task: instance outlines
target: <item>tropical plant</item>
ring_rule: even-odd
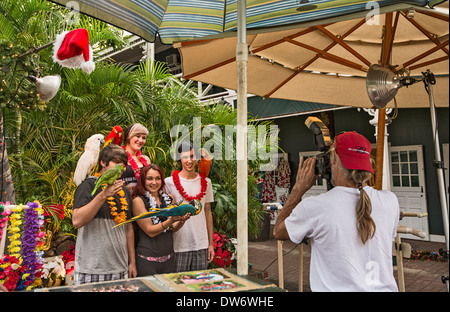
[[[1,146],[5,147],[5,133],[11,140],[10,155],[15,167],[13,169],[16,183],[16,187],[20,200],[22,191],[20,187],[29,181],[30,177],[26,176],[28,171],[24,167],[23,151],[28,148],[22,140],[32,137],[21,133],[31,125],[23,122],[29,120],[30,114],[37,110],[41,112],[40,121],[49,121],[42,118],[42,113],[48,105],[52,105],[58,100],[64,102],[64,99],[56,99],[49,103],[40,101],[34,85],[24,78],[29,75],[38,76],[65,72],[68,77],[73,71],[65,71],[52,61],[52,50],[44,47],[49,47],[56,35],[66,30],[83,27],[87,29],[90,35],[90,43],[94,48],[103,48],[108,46],[119,47],[124,46],[127,42],[123,38],[121,30],[85,16],[80,15],[77,25],[66,20],[68,10],[44,0],[29,0],[19,1],[5,0],[0,3],[0,56],[2,60],[0,67],[0,102],[4,108],[0,118],[2,129],[0,139]],[[15,202],[14,189],[9,171],[8,154],[4,148],[1,166],[2,186],[7,192],[6,200]],[[47,175],[56,174],[55,170],[39,177],[49,183],[53,178]],[[54,157],[59,158],[52,150],[37,149],[33,146],[35,152],[51,153]],[[75,150],[75,136],[72,136],[72,149],[69,154]],[[85,95],[78,103],[82,101],[89,102],[89,95]],[[52,128],[45,125],[45,129],[55,132]],[[59,153],[64,153],[69,151],[60,148]],[[76,98],[68,96],[68,101]],[[32,134],[37,129],[31,129]],[[57,133],[53,138],[59,138]],[[58,111],[49,112],[45,112],[51,114]],[[3,123],[5,117],[7,122]],[[62,130],[67,133],[67,129]]]
[[[89,75],[78,69],[63,68],[52,62],[50,49],[46,49],[18,61],[13,57],[28,52],[24,47],[39,46],[53,40],[58,33],[78,27],[86,28],[90,36],[90,43],[95,52],[109,46],[117,48],[126,44],[121,31],[105,24],[82,15],[78,25],[70,25],[64,22],[67,10],[43,0],[28,0],[17,3],[9,0],[0,3],[0,28],[0,45],[4,48],[5,62],[1,64],[2,86],[8,92],[0,93],[4,116],[7,121],[5,129],[10,145],[8,149],[19,202],[37,199],[44,205],[63,204],[65,208],[65,217],[59,224],[66,232],[75,231],[70,226],[70,209],[76,187],[72,180],[73,172],[87,138],[96,133],[107,135],[114,125],[120,125],[124,128],[135,122],[141,123],[150,130],[143,152],[162,167],[166,175],[170,175],[174,169],[179,169],[171,154],[180,135],[177,131],[183,126],[189,130],[182,135],[192,141],[195,131],[205,131],[211,127],[218,127],[223,135],[226,126],[236,126],[236,111],[227,105],[201,105],[197,98],[197,90],[192,82],[182,81],[167,73],[165,64],[148,60],[137,66],[125,66],[104,61],[96,63],[96,69]],[[230,237],[236,236],[236,160],[224,158],[226,148],[223,144],[224,136],[200,137],[202,147],[209,140],[223,157],[215,161],[212,176],[214,194],[213,215],[215,228]],[[40,102],[33,90],[33,85],[24,79],[19,89],[20,78],[31,73],[35,75],[59,74],[62,78],[60,90],[54,99],[48,103]],[[259,167],[259,160],[250,160],[249,165],[249,208],[249,232],[257,233],[262,214],[261,205],[252,195],[256,191],[252,173]],[[17,88],[18,97],[8,105],[7,101]],[[268,121],[260,124],[252,121],[252,125],[269,125]],[[194,117],[201,117],[199,128]],[[249,148],[261,148],[258,144]],[[267,142],[257,142],[260,146]]]

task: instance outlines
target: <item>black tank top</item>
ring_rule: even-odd
[[[174,253],[173,246],[173,231],[169,229],[164,230],[163,232],[157,235],[153,238],[149,236],[138,226],[138,230],[139,240],[136,248],[136,252],[144,256],[149,257],[159,257],[172,254]],[[158,224],[167,220],[167,217],[151,217],[153,224]],[[146,196],[138,195],[143,201],[147,210],[149,210],[150,206],[149,200]],[[162,195],[160,195],[161,208],[167,207],[171,203],[165,201]]]
[[[137,180],[135,176],[134,171],[131,167],[130,165],[127,165],[124,172],[122,173],[121,178],[125,183],[125,185],[128,185],[130,183],[137,183]],[[143,167],[139,167],[140,172],[141,171]]]

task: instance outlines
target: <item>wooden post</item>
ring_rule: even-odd
[[[395,239],[395,243],[396,255],[398,284],[399,290],[401,292],[405,292],[404,270],[403,267],[403,256],[401,248],[401,241],[400,234],[398,234]]]
[[[383,172],[384,152],[385,130],[386,108],[381,108],[383,109],[378,109],[378,114],[377,145],[376,158],[375,181],[375,189],[382,190],[383,178]]]
[[[284,279],[283,260],[283,242],[282,240],[278,240],[277,242],[278,252],[278,267],[279,283],[279,287],[283,289],[284,289]]]
[[[299,292],[303,292],[303,245],[305,244],[301,243],[299,246]]]

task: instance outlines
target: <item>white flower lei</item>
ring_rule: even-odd
[[[146,191],[145,195],[147,198],[149,202],[151,208],[155,208],[157,207],[157,203],[155,198],[151,195],[149,191]]]
[[[147,198],[149,202],[150,206],[150,208],[156,208],[158,205],[155,198],[151,195],[149,191],[146,191],[145,195]],[[171,202],[172,200],[170,196],[165,193],[162,193],[161,195],[167,207]],[[160,223],[161,221],[159,217],[151,217],[152,221],[154,225]],[[167,229],[163,231],[166,232]]]
[[[151,208],[155,208],[157,207],[157,203],[155,198],[151,195],[149,191],[146,191],[145,195],[149,201],[149,203]],[[161,195],[167,207],[168,206],[171,204],[172,200],[172,199],[168,194],[164,193],[161,194]]]

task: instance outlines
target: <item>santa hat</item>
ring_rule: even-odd
[[[85,72],[89,74],[95,69],[95,64],[93,61],[93,52],[91,47],[89,44],[89,36],[87,30],[82,28],[70,31],[66,31],[56,36],[56,38],[53,47],[53,59],[63,67],[76,68],[80,68]]]

